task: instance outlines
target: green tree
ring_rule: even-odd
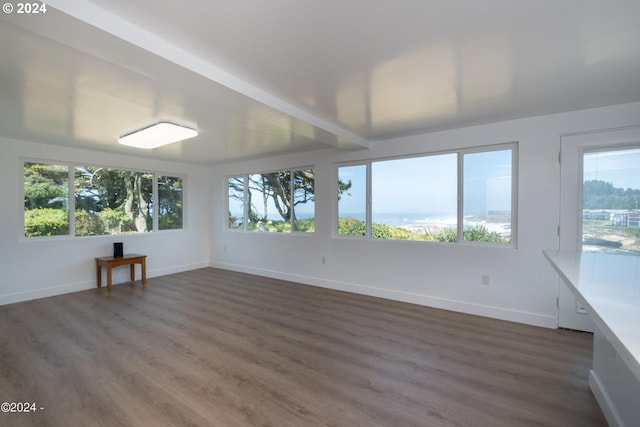
[[[76,216],[82,211],[95,218],[85,220],[86,224],[93,224],[95,219],[99,219],[101,212],[106,211],[120,212],[124,215],[103,214],[104,230],[117,228],[123,232],[131,231],[144,232],[151,228],[152,220],[149,207],[152,203],[152,175],[143,172],[119,170],[97,167],[76,167],[74,175],[75,179],[75,192]],[[93,227],[77,229],[76,235],[85,235],[85,231],[91,233],[98,230]]]
[[[67,209],[68,180],[68,167],[66,166],[43,164],[26,162],[24,165],[24,206],[25,210],[47,207],[50,208]]]
[[[268,202],[270,198],[278,213],[284,221],[289,222],[295,214],[295,206],[315,201],[315,172],[311,169],[293,171],[293,178],[290,170],[273,172],[230,178],[228,183],[230,197],[243,202],[244,180],[248,178],[248,187],[250,191],[247,192],[248,218],[249,224],[267,220],[268,212]],[[351,187],[351,182],[346,182],[339,181],[339,196]],[[259,211],[255,203],[261,203],[263,216],[258,214]],[[261,194],[262,198],[258,201],[253,200],[254,194]],[[229,213],[230,222],[234,220],[233,216]]]
[[[160,230],[182,228],[183,222],[183,185],[182,178],[167,176],[158,176],[158,199],[157,203],[158,215],[158,225]]]
[[[25,210],[25,236],[30,237],[64,235],[69,233],[69,227],[68,212],[61,209],[45,208]]]
[[[250,187],[260,189],[266,196],[271,198],[280,216],[286,221],[290,221],[295,212],[295,206],[301,204],[307,203],[315,200],[315,172],[311,169],[305,170],[294,170],[292,176],[290,171],[281,171],[262,174],[259,182],[250,182]],[[338,198],[351,187],[351,182],[346,183],[339,180]],[[266,202],[264,212],[266,213]]]
[[[640,208],[640,189],[633,189],[629,188],[625,189],[616,187],[611,183],[600,180],[590,180],[583,183],[583,209],[636,209]]]
[[[24,232],[26,237],[39,236],[65,235],[69,233],[68,190],[68,166],[59,165],[25,162],[23,167],[24,179],[24,212],[25,228]]]

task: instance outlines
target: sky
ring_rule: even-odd
[[[457,153],[372,162],[372,215],[394,213],[457,216]],[[506,150],[478,153],[465,153],[464,158],[464,168],[465,214],[482,214],[489,210],[511,210],[511,150]],[[339,169],[340,180],[352,182],[352,188],[341,198],[339,209],[344,214],[365,212],[366,172],[365,165],[343,167]]]
[[[624,150],[589,152],[584,154],[583,171],[583,177],[585,181],[592,180],[599,180],[612,183],[614,187],[625,188],[640,189],[640,149],[626,149]]]
[[[372,216],[388,214],[423,214],[427,216],[456,216],[457,206],[457,153],[451,153],[372,162]],[[500,150],[464,154],[464,215],[484,214],[489,210],[511,211],[511,150]],[[598,179],[610,182],[616,187],[640,189],[640,149],[627,149],[584,153],[584,180]],[[366,165],[339,166],[339,178],[345,182],[351,181],[352,187],[340,197],[339,208],[341,215],[359,214],[363,217],[366,210]],[[314,216],[314,203],[297,206],[300,217]],[[279,219],[273,203],[269,200],[269,218]],[[259,196],[254,196],[254,204],[261,204]],[[231,211],[242,211],[232,206]]]

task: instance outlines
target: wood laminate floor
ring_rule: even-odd
[[[519,426],[600,427],[607,425],[588,385],[592,343],[592,335],[562,330],[550,330],[214,269],[202,269],[148,280],[147,286],[115,285],[112,293],[97,289],[0,307],[0,402],[34,402],[38,410],[32,413],[0,413],[0,426],[299,426],[458,426],[515,427]]]

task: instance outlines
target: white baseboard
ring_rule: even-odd
[[[0,305],[4,305],[59,295],[74,292],[82,291],[96,287],[95,278],[93,281],[81,282],[76,283],[36,289],[25,291],[2,295],[0,297]]]
[[[614,406],[612,401],[606,390],[603,386],[596,373],[591,369],[589,379],[589,384],[592,391],[610,427],[625,427],[623,422]]]
[[[270,270],[214,261],[210,263],[211,267],[252,274],[337,290],[350,292],[399,301],[475,315],[553,329],[557,328],[557,317],[535,313],[521,311],[500,307],[490,306],[462,301],[373,287],[361,284],[336,281]]]
[[[94,277],[92,280],[43,288],[39,288],[26,291],[0,295],[0,305],[4,305],[37,299],[92,289],[96,288],[96,282]],[[147,278],[151,278],[188,271],[196,269],[209,267],[209,262],[202,261],[197,263],[173,266],[150,270],[147,271]],[[103,288],[107,284],[103,282]]]
[[[195,263],[175,266],[171,266],[162,268],[157,268],[150,272],[148,270],[147,275],[149,277],[156,277],[179,273],[181,272],[195,270],[195,269],[206,268],[210,266],[210,262],[205,261]]]
[[[557,328],[557,321],[556,317],[498,307],[490,306],[443,298],[378,288],[356,283],[351,283],[293,274],[270,270],[218,262],[204,262],[175,266],[171,266],[147,271],[147,278],[157,277],[201,268],[212,267],[258,275],[310,285],[416,304],[465,313],[549,328]],[[96,288],[95,280],[88,281],[36,289],[4,295],[0,295],[0,305],[4,305]]]

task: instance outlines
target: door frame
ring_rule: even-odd
[[[621,128],[560,135],[560,205],[559,236],[559,247],[560,251],[580,252],[582,245],[582,200],[583,160],[584,152],[598,149],[611,150],[640,146],[640,126],[634,126]],[[558,283],[558,327],[593,332],[594,326],[592,321],[587,314],[580,311],[581,305],[576,297],[559,278]]]

